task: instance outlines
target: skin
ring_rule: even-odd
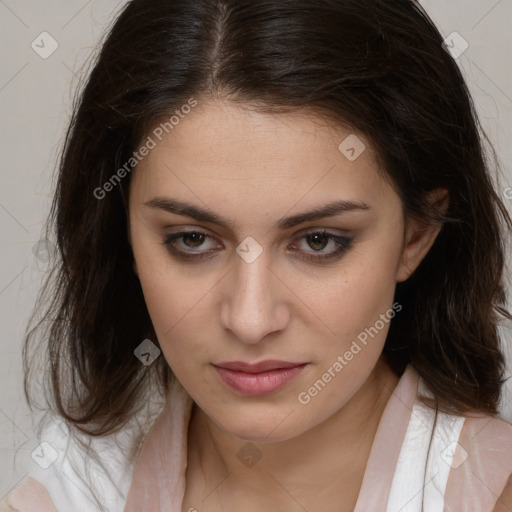
[[[440,229],[423,221],[404,218],[401,200],[391,185],[379,175],[374,151],[363,135],[356,134],[367,148],[354,162],[346,158],[337,147],[353,131],[322,120],[310,111],[275,115],[259,113],[218,98],[201,98],[198,105],[142,160],[132,176],[129,203],[129,235],[134,254],[134,264],[163,354],[174,373],[195,402],[189,426],[187,481],[183,510],[214,511],[309,510],[353,510],[380,417],[399,379],[381,356],[389,326],[389,321],[306,406],[297,401],[299,393],[307,391],[367,327],[373,326],[392,307],[396,283],[407,279],[428,252]],[[212,364],[224,361],[256,362],[269,359],[308,363],[301,373],[279,390],[263,396],[242,396],[222,382]],[[367,204],[369,209],[341,213],[283,230],[273,227],[279,218],[297,214],[339,199]],[[232,229],[146,205],[155,197],[170,197],[212,210],[233,223]],[[195,263],[176,258],[163,244],[164,236],[183,231],[205,231],[208,237],[199,241],[185,237],[174,242],[181,251],[211,253]],[[303,258],[334,253],[337,245],[328,239],[312,240],[304,236],[319,229],[352,238],[352,245],[338,257],[315,262]],[[263,252],[250,264],[237,254],[236,249],[249,236],[256,240]],[[244,466],[236,453],[250,441],[262,457],[253,467]],[[432,201],[446,192],[435,191]]]

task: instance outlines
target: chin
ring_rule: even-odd
[[[288,431],[282,432],[278,435],[272,432],[272,429],[261,429],[237,427],[231,428],[222,427],[228,434],[241,441],[257,443],[270,443],[286,441],[293,438],[297,435]]]
[[[283,409],[280,410],[281,414],[273,414],[269,412],[267,406],[267,411],[259,414],[254,412],[247,411],[246,413],[238,410],[231,415],[223,413],[219,414],[220,422],[216,417],[209,416],[220,428],[230,435],[242,441],[263,443],[285,441],[300,435],[304,429],[299,425],[293,423],[294,414],[282,414]]]

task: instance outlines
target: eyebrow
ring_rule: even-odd
[[[144,203],[145,206],[156,209],[160,209],[170,213],[186,216],[201,221],[218,225],[230,230],[234,231],[234,224],[228,220],[208,209],[167,197],[162,197],[158,196]],[[284,230],[291,228],[306,222],[334,216],[342,213],[363,210],[371,210],[371,207],[365,203],[358,201],[354,201],[338,200],[299,214],[279,219],[273,227]]]

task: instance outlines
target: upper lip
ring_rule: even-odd
[[[279,369],[289,368],[304,365],[305,363],[290,362],[275,360],[267,360],[256,363],[249,363],[241,361],[223,362],[215,364],[213,365],[215,366],[237,371],[248,373],[259,373]]]

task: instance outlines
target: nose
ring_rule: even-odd
[[[270,268],[268,259],[264,252],[254,261],[249,263],[240,258],[236,259],[234,271],[230,273],[230,278],[224,286],[228,287],[221,309],[221,322],[223,327],[229,330],[241,341],[247,344],[253,344],[257,343],[271,333],[283,330],[289,322],[290,314],[283,294],[285,288]]]

